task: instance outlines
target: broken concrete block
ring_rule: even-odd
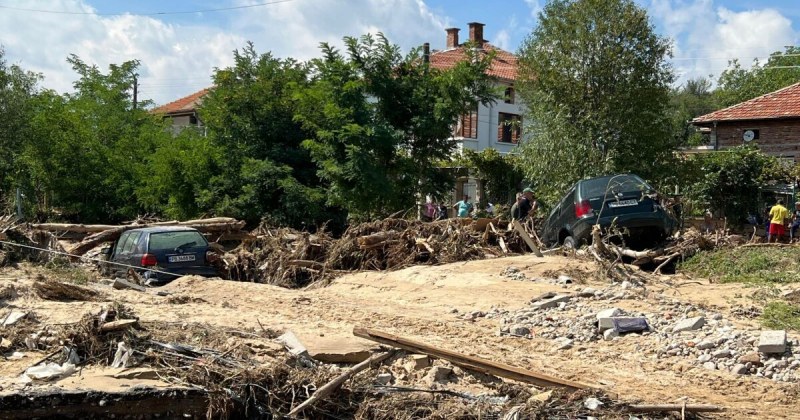
[[[305,333],[298,333],[298,338],[307,351],[309,356],[315,360],[325,363],[359,363],[369,358],[372,352],[376,347],[375,343],[352,336],[336,335],[324,335]]]
[[[579,298],[580,297],[593,297],[597,291],[596,289],[589,287],[587,287],[583,289],[578,293]]]
[[[423,369],[429,367],[431,364],[431,359],[426,355],[412,355],[409,362],[406,363],[406,367],[408,371],[413,371]]]
[[[28,312],[15,310],[12,310],[4,319],[3,326],[9,326],[13,325],[28,315]]]
[[[389,385],[392,381],[394,378],[392,374],[390,373],[381,373],[383,374],[378,374],[375,379],[375,383],[379,385]]]
[[[622,311],[618,308],[615,307],[613,308],[606,309],[597,313],[596,317],[599,321],[602,318],[611,318],[619,316],[622,314]]]
[[[560,302],[566,302],[570,300],[571,296],[567,295],[557,295],[548,299],[537,302],[531,305],[536,309],[545,309],[557,307]]]
[[[773,330],[771,331],[762,331],[758,344],[758,352],[769,354],[776,353],[783,353],[786,349],[786,330]]]
[[[523,325],[519,324],[516,324],[509,327],[509,333],[516,336],[526,336],[530,334],[530,329],[527,327]]]
[[[541,392],[531,396],[526,402],[530,405],[534,405],[537,403],[543,403],[548,401],[551,397],[553,393],[552,389],[544,392]]]
[[[616,329],[621,333],[639,331],[644,331],[648,329],[648,326],[646,318],[640,317],[610,317],[606,318],[598,318],[598,328],[600,332],[610,329]]]
[[[448,381],[448,378],[453,371],[451,368],[440,366],[433,366],[428,372],[425,377],[425,380],[429,383],[443,383]]]
[[[300,341],[292,331],[286,331],[283,335],[277,337],[276,341],[283,345],[293,356],[308,356],[308,352],[306,348]]]
[[[691,331],[696,330],[701,328],[705,325],[705,321],[704,317],[694,317],[678,321],[673,327],[673,333],[676,333],[686,331]]]
[[[620,335],[618,330],[613,329],[608,329],[603,333],[604,337],[604,339],[608,341],[612,340]]]

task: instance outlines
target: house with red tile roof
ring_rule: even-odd
[[[478,105],[474,111],[461,116],[454,126],[452,140],[456,142],[459,151],[466,149],[480,151],[489,148],[495,149],[502,153],[513,152],[522,137],[522,116],[525,109],[515,92],[515,82],[517,77],[518,61],[514,54],[493,45],[483,38],[484,24],[477,22],[468,23],[469,33],[468,42],[459,43],[459,28],[447,28],[445,49],[432,51],[429,56],[430,67],[441,69],[448,69],[467,58],[467,48],[477,48],[480,54],[494,53],[494,58],[488,71],[489,76],[495,76],[498,87],[504,91],[504,99],[488,105]],[[472,178],[464,177],[457,180],[455,199],[460,200],[463,194],[467,194],[473,199],[478,199],[482,189],[479,182]]]
[[[702,132],[709,134],[709,150],[720,150],[745,144],[754,144],[766,154],[800,163],[800,82],[781,89],[693,119],[692,124],[700,128]]]
[[[187,96],[155,108],[150,112],[161,115],[165,118],[170,118],[172,122],[172,128],[174,135],[189,127],[200,130],[205,133],[204,125],[198,115],[197,111],[203,99],[209,92],[211,88],[206,88]]]

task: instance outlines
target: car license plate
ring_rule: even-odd
[[[634,206],[638,204],[638,200],[634,199],[627,199],[629,200],[625,200],[615,201],[609,202],[609,207],[612,208],[623,207]]]
[[[169,256],[167,261],[171,263],[176,262],[186,262],[195,261],[197,257],[193,254],[189,254],[191,255],[183,255]]]

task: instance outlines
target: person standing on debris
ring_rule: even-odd
[[[797,237],[797,231],[800,226],[800,201],[795,203],[795,207],[792,218],[793,220],[791,225],[791,229],[790,233],[793,240]]]
[[[716,226],[713,220],[712,214],[710,210],[706,210],[704,214],[704,219],[702,224],[700,228],[701,232],[706,233],[712,233],[716,230]]]
[[[494,216],[494,207],[493,203],[489,202],[485,210],[489,218]]]
[[[784,200],[779,198],[774,206],[770,210],[769,214],[770,218],[770,225],[768,235],[768,243],[772,241],[773,237],[775,238],[775,242],[778,242],[785,233],[785,225],[786,219],[788,219],[790,215],[789,211],[783,206]]]
[[[512,209],[512,217],[516,220],[521,220],[533,215],[536,211],[538,207],[538,204],[535,199],[532,188],[524,188],[522,196],[517,202],[516,209]]]
[[[460,201],[453,205],[453,208],[457,209],[458,214],[457,215],[458,217],[463,218],[469,217],[470,212],[472,211],[473,205],[469,200],[469,196],[465,194],[463,200]]]

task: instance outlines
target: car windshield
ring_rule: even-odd
[[[618,192],[647,191],[652,189],[647,183],[637,176],[633,175],[616,175],[586,180],[581,183],[581,197],[585,198],[596,197],[604,197],[606,192]]]
[[[207,243],[204,237],[197,231],[177,231],[173,232],[164,232],[154,233],[150,235],[149,249],[152,251],[165,250],[172,250],[181,247],[189,247],[206,245]]]

